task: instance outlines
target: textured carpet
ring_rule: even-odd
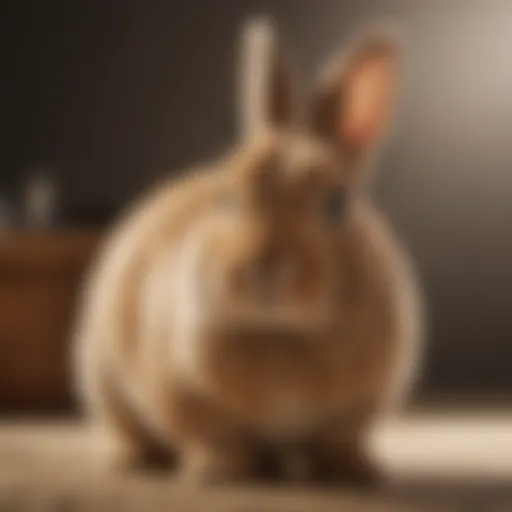
[[[96,440],[89,436],[80,424],[64,423],[22,423],[4,422],[0,427],[0,512],[34,511],[77,512],[127,511],[228,512],[386,511],[395,512],[433,511],[512,512],[512,415],[500,414],[481,416],[467,416],[427,415],[423,414],[396,421],[383,427],[375,439],[375,450],[389,476],[389,483],[384,489],[368,494],[343,489],[325,490],[286,486],[266,487],[235,487],[195,488],[184,485],[166,474],[115,474],[100,470],[95,455]]]

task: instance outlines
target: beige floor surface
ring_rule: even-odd
[[[82,511],[186,511],[225,512],[387,511],[394,512],[423,510],[512,512],[512,413],[453,414],[416,414],[390,422],[381,429],[375,439],[374,449],[389,476],[389,485],[372,495],[345,489],[325,490],[286,486],[268,488],[255,486],[244,488],[237,487],[197,488],[186,486],[165,474],[124,474],[106,473],[98,467],[96,455],[97,440],[90,436],[81,424],[69,422],[3,422],[0,426],[0,512],[35,511],[77,512]]]

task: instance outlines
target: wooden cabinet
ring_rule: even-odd
[[[99,234],[90,232],[40,234],[0,232],[0,411],[43,411],[67,408],[73,403],[72,396],[69,362],[70,358],[70,332],[75,313],[76,299],[87,268],[100,240]]]

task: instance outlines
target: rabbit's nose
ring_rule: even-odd
[[[292,287],[297,275],[297,264],[291,257],[281,256],[273,256],[263,255],[248,264],[246,269],[249,288],[251,293],[256,295],[259,299],[268,302],[272,302],[278,299]]]

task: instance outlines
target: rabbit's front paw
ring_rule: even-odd
[[[182,474],[183,480],[193,483],[209,484],[226,483],[251,479],[255,474],[254,462],[249,454],[241,450],[230,449],[226,450],[215,450],[200,448],[195,448],[186,452],[183,457]]]

